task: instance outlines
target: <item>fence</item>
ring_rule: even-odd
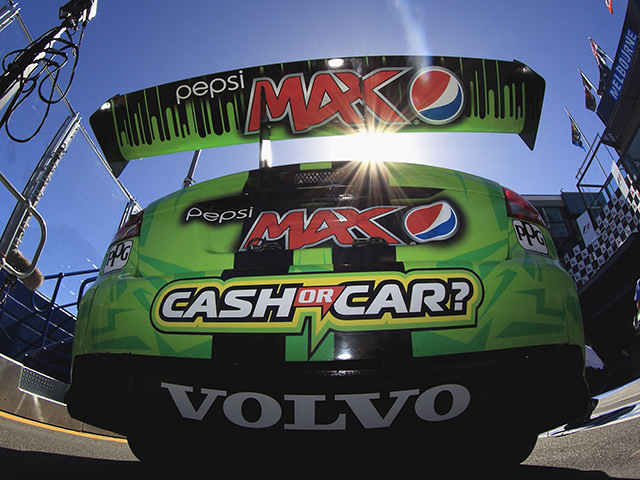
[[[105,166],[104,160],[81,121],[79,131],[64,148],[63,155],[54,166],[55,170],[42,197],[38,198],[37,209],[46,222],[46,240],[37,266],[46,279],[37,292],[32,292],[19,283],[4,286],[0,311],[0,353],[62,381],[68,380],[71,342],[75,325],[76,303],[79,295],[100,266],[103,256],[128,204],[135,200]],[[0,172],[15,189],[24,193],[36,168],[61,125],[72,115],[77,115],[68,97],[48,107],[35,95],[31,95],[15,110],[0,133]],[[10,0],[0,0],[0,58],[5,59],[4,66],[32,40],[15,4]],[[29,260],[38,252],[42,227],[32,220],[19,241],[19,249]],[[19,204],[9,190],[0,185],[0,225],[6,225]],[[47,118],[37,135],[25,142],[36,130],[41,120]],[[7,273],[1,270],[0,282],[9,281]],[[50,76],[43,81],[51,82]]]

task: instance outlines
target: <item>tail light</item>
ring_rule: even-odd
[[[130,216],[128,220],[119,228],[114,237],[111,244],[130,238],[135,237],[140,235],[141,226],[143,217],[144,209]]]
[[[540,225],[546,228],[546,224],[540,214],[532,204],[527,200],[514,191],[507,188],[503,188],[508,216],[532,222]]]

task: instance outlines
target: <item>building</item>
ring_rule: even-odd
[[[640,276],[640,61],[638,53],[640,49],[640,0],[629,0],[625,19],[616,55],[610,66],[602,59],[599,66],[604,85],[596,112],[604,124],[604,131],[593,144],[579,172],[576,192],[553,195],[532,195],[526,196],[539,210],[547,222],[561,261],[576,283],[581,303],[587,344],[591,345],[609,366],[614,376],[621,381],[640,376],[640,353],[638,349],[638,336],[633,330],[632,322],[637,312],[634,300],[635,285]],[[588,170],[598,163],[597,154],[603,144],[616,151],[619,158],[613,164],[607,180],[594,191],[584,191],[595,186],[582,184]]]
[[[565,192],[555,195],[526,195],[527,199],[537,208],[547,223],[561,262],[576,282],[581,304],[587,344],[593,347],[611,369],[614,382],[623,382],[640,374],[640,353],[636,336],[632,330],[632,319],[636,312],[633,300],[635,283],[640,276],[639,211],[638,207],[640,196],[635,192],[632,200],[624,196],[619,188],[614,191],[610,189],[595,195],[584,195],[579,192]],[[594,220],[581,225],[583,219],[587,218],[590,205]]]

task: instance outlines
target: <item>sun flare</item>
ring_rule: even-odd
[[[372,162],[395,161],[416,161],[419,153],[419,148],[413,135],[405,134],[396,134],[384,132],[360,132],[350,135],[332,138],[327,144],[329,158],[336,160],[355,160]]]

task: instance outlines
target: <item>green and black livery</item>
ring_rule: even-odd
[[[91,116],[91,124],[101,147],[116,174],[120,173],[128,161],[149,156],[258,141],[261,111],[270,124],[270,136],[272,140],[352,133],[359,131],[428,132],[464,131],[517,133],[531,149],[535,141],[544,93],[545,81],[529,67],[519,62],[453,57],[372,56],[300,61],[247,68],[183,80],[113,97]],[[459,82],[464,99],[461,114],[449,123],[427,123],[412,107],[411,89],[414,81],[423,72],[440,68],[452,73]]]
[[[381,443],[409,449],[418,432],[422,456],[483,454],[520,461],[531,451],[538,433],[583,415],[589,398],[584,378],[584,342],[581,315],[575,285],[560,264],[545,223],[531,205],[514,192],[482,177],[395,159],[385,162],[325,162],[263,168],[202,182],[151,203],[120,229],[106,255],[98,279],[81,299],[74,342],[72,382],[66,398],[73,417],[128,436],[135,454],[144,459],[167,459],[167,444],[174,454],[205,457],[228,447],[303,446],[335,440],[372,449]],[[321,116],[298,124],[289,110],[265,100],[260,117],[272,123],[272,138],[336,132],[334,127],[367,128],[367,114],[375,125],[389,124],[396,114],[408,121],[401,129],[506,131],[535,137],[544,82],[521,63],[442,58],[372,57],[340,60],[341,75],[328,72],[336,62],[314,61],[251,69],[208,77],[180,90],[180,105],[160,105],[165,88],[175,95],[182,82],[115,98],[91,119],[101,144],[115,162],[178,148],[195,148],[220,144],[227,133],[238,142],[254,126],[245,114],[248,100],[241,89],[261,78],[285,92],[284,77],[305,85],[297,106],[313,106],[313,89],[324,82],[320,105],[326,107],[338,97],[326,97],[331,80],[361,108],[361,126],[348,125],[346,112],[323,123]],[[418,122],[398,103],[375,104],[383,99],[406,98],[407,85],[392,82],[422,74],[433,65],[453,78],[447,86],[464,90],[463,108],[443,124]],[[237,89],[207,98],[212,79],[232,77]],[[365,84],[372,72],[384,72],[393,81]],[[348,87],[355,70],[362,94],[360,98]],[[229,116],[200,119],[221,107]],[[220,136],[214,125],[220,118],[229,125]],[[175,123],[182,114],[188,123]],[[161,130],[145,131],[144,124]]]

